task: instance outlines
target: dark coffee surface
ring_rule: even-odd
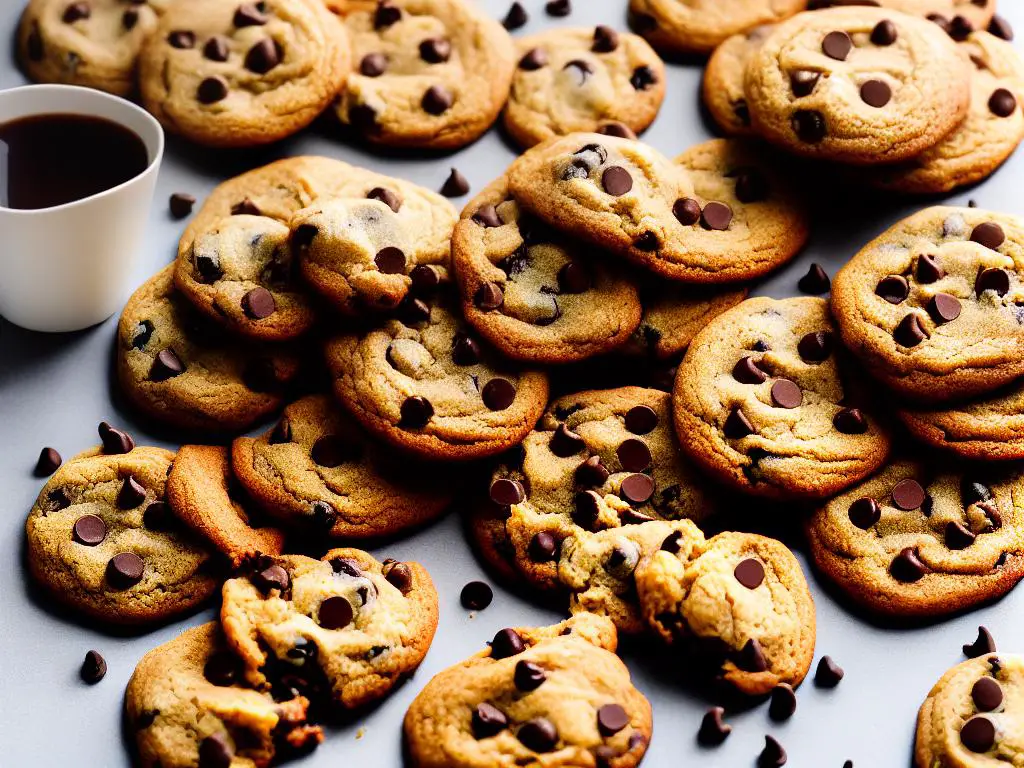
[[[18,119],[0,125],[0,206],[18,209],[40,209],[76,201],[113,188],[141,174],[149,164],[148,154],[142,139],[130,130],[104,118],[69,114],[47,114]]]

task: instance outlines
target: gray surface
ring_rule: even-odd
[[[140,427],[133,414],[114,402],[108,379],[115,320],[83,333],[52,337],[27,333],[0,321],[0,690],[5,701],[0,719],[0,766],[127,766],[130,761],[120,735],[121,694],[137,660],[148,650],[212,616],[210,609],[182,622],[136,636],[109,634],[77,621],[32,592],[22,564],[23,520],[41,484],[30,474],[40,447],[53,444],[66,457],[96,442],[95,425],[104,418],[131,429],[139,443],[168,444]],[[835,691],[820,691],[809,682],[800,690],[797,716],[782,726],[770,722],[764,705],[730,717],[735,731],[722,748],[704,751],[693,738],[709,700],[677,683],[651,652],[626,652],[637,685],[654,701],[655,734],[644,768],[675,766],[752,766],[768,732],[781,739],[795,768],[837,768],[850,758],[858,768],[905,768],[909,765],[916,708],[942,671],[961,660],[960,644],[973,640],[978,623],[989,625],[1004,650],[1022,650],[1024,588],[986,609],[931,626],[907,630],[873,625],[826,594],[816,576],[808,573],[817,600],[818,654],[830,653],[846,670],[846,678]],[[494,605],[473,619],[457,602],[461,585],[482,575],[453,516],[430,528],[387,547],[385,555],[424,562],[440,588],[441,620],[434,646],[416,676],[375,710],[348,728],[332,729],[318,752],[297,764],[309,768],[341,763],[392,767],[400,764],[400,721],[409,703],[430,676],[476,651],[501,626],[542,623],[557,617],[497,588]],[[451,158],[391,158],[343,144],[324,127],[261,153],[234,155],[190,151],[172,139],[158,186],[157,203],[150,217],[148,246],[134,274],[136,285],[172,258],[182,225],[169,219],[164,203],[172,191],[189,191],[201,198],[220,180],[276,157],[309,152],[329,155],[438,188],[452,164],[463,170],[476,191],[501,172],[514,155],[495,132]],[[809,248],[793,263],[757,291],[778,297],[790,294],[811,261],[823,262],[832,274],[857,248],[914,207],[874,201],[867,207],[840,200],[825,206]],[[671,65],[667,100],[647,140],[670,156],[710,135],[698,107],[699,65]],[[525,0],[533,17],[527,30],[602,22],[624,27],[624,0],[576,0],[576,10],[568,19],[550,19],[543,14],[543,0]],[[959,203],[975,197],[981,206],[1022,214],[1019,182],[1024,156],[1020,154],[982,187],[954,196]],[[109,661],[109,675],[96,687],[87,687],[76,678],[79,661],[89,648],[99,649]],[[0,37],[8,40],[22,2],[0,1]],[[23,84],[23,78],[8,61],[0,67],[0,88]],[[1024,31],[1024,6],[1004,0],[1004,14]],[[509,0],[486,0],[485,5],[496,16],[504,13]],[[758,501],[748,511],[758,514]]]

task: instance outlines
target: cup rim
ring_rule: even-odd
[[[96,89],[74,85],[50,83],[52,84],[31,84],[0,90],[0,97],[30,91],[76,92],[87,98],[94,98],[100,101],[114,104],[138,115],[154,129],[156,138],[155,149],[145,169],[135,176],[118,185],[86,197],[58,205],[35,209],[11,208],[0,204],[0,213],[26,216],[53,213],[89,203],[116,193],[149,174],[160,164],[165,150],[165,134],[161,125],[150,113],[138,105],[126,99]],[[60,114],[59,110],[28,113],[12,120],[45,114]],[[113,118],[104,118],[116,123],[122,127],[133,130],[119,119]],[[8,121],[0,117],[0,123]],[[144,137],[139,136],[140,140],[145,141]]]

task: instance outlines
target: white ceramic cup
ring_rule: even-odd
[[[104,118],[132,130],[144,143],[150,163],[139,176],[106,191],[71,203],[43,209],[27,210],[0,207],[0,315],[15,324],[34,331],[59,332],[79,330],[100,323],[122,307],[133,272],[133,266],[143,240],[164,147],[164,134],[158,122],[148,113],[126,100],[92,89],[62,85],[35,85],[0,91],[0,124],[26,117],[45,114],[73,114]]]

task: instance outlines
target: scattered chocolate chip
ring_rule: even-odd
[[[956,42],[963,42],[974,30],[973,22],[961,15],[956,15],[950,21],[948,29],[948,33]]]
[[[226,98],[228,91],[228,83],[222,76],[214,76],[202,80],[197,90],[197,97],[200,103],[208,105],[218,102]]]
[[[1005,118],[1011,116],[1016,111],[1017,105],[1017,100],[1011,91],[1005,88],[998,88],[992,94],[988,102],[988,106],[991,112],[998,117]]]
[[[1007,41],[1012,41],[1014,37],[1012,26],[1006,19],[998,15],[994,15],[989,24],[987,31],[995,36]]]
[[[192,195],[185,193],[173,193],[169,199],[169,207],[172,217],[176,219],[182,219],[190,215],[196,202],[196,198]]]
[[[896,306],[906,300],[909,295],[909,283],[903,276],[895,275],[891,275],[882,279],[876,287],[875,293],[886,301]]]
[[[115,589],[127,589],[141,581],[144,570],[144,562],[139,556],[133,553],[120,553],[112,557],[108,563],[106,571],[107,580]]]
[[[833,425],[841,434],[863,434],[867,432],[868,428],[868,423],[866,418],[861,410],[856,408],[844,408],[837,413],[833,419]]]
[[[734,570],[734,577],[739,583],[748,589],[752,590],[756,589],[763,583],[765,576],[765,571],[761,562],[753,558],[746,558],[737,565]]]
[[[802,292],[813,295],[819,295],[829,292],[831,285],[830,278],[820,264],[816,263],[812,263],[809,268],[807,273],[798,281],[798,287]]]
[[[701,215],[701,223],[703,227],[710,230],[723,231],[728,229],[733,217],[733,213],[731,209],[727,204],[715,201],[711,201],[706,204],[703,209]]]
[[[228,742],[225,733],[215,733],[204,738],[200,743],[198,753],[199,759],[198,768],[229,768],[234,759],[234,750]]]
[[[895,24],[889,20],[882,20],[876,24],[871,33],[870,40],[875,45],[884,47],[892,45],[897,39],[898,35]]]
[[[994,711],[1002,705],[1004,698],[1003,690],[998,682],[991,677],[982,677],[976,682],[972,688],[972,699],[977,709],[982,712],[989,712]]]
[[[917,345],[927,338],[927,334],[917,313],[910,313],[904,317],[902,321],[898,324],[893,334],[895,341],[902,346],[907,347],[913,347]]]
[[[768,734],[765,738],[766,743],[764,748],[760,754],[757,762],[758,768],[780,768],[787,763],[787,755],[782,745],[773,737]]]
[[[172,528],[176,519],[170,508],[170,505],[164,501],[152,501],[145,509],[143,515],[143,524],[145,528],[155,531],[166,531]]]
[[[244,62],[245,68],[256,74],[265,74],[273,69],[281,63],[281,53],[277,43],[273,39],[266,38],[256,43],[248,50]]]
[[[388,62],[387,58],[384,54],[377,52],[366,54],[360,61],[359,69],[361,74],[368,77],[379,77],[386,71]]]
[[[767,380],[768,374],[759,367],[753,358],[749,356],[745,356],[738,361],[733,368],[732,375],[735,380],[741,383],[753,385],[760,384]]]
[[[773,404],[777,407],[791,409],[799,407],[802,403],[802,392],[799,386],[790,380],[786,379],[778,379],[773,384],[771,390],[771,396]]]
[[[623,470],[630,472],[642,472],[650,466],[652,460],[652,456],[649,448],[645,442],[636,438],[628,438],[619,444],[616,453]]]
[[[966,748],[975,753],[986,753],[994,746],[996,732],[994,724],[987,716],[977,715],[968,720],[963,726],[960,732],[961,741]]]
[[[872,79],[863,83],[860,89],[860,94],[862,101],[870,106],[877,108],[883,107],[892,99],[892,92],[890,86],[882,80]]]
[[[470,186],[468,181],[463,174],[453,167],[448,177],[443,184],[440,191],[445,197],[458,197],[466,195],[470,190]]]
[[[227,38],[221,35],[217,35],[210,38],[203,46],[203,54],[206,59],[218,62],[224,62],[228,60],[229,56],[229,46]]]
[[[915,480],[908,478],[897,483],[892,489],[891,494],[893,502],[897,508],[907,511],[911,511],[920,508],[924,502],[926,497],[925,489]]]
[[[632,504],[641,504],[645,503],[653,496],[655,489],[655,484],[653,479],[649,475],[638,473],[634,473],[629,475],[621,481],[620,488],[620,492],[623,497]]]
[[[158,353],[150,369],[150,380],[157,382],[161,382],[177,376],[181,374],[186,370],[185,366],[172,349],[166,348]]]
[[[738,654],[736,661],[736,666],[743,671],[752,672],[762,672],[768,670],[768,664],[760,644],[755,638],[750,638]]]
[[[77,519],[73,526],[72,533],[74,541],[85,546],[95,546],[101,543],[104,539],[106,535],[106,526],[101,518],[92,514],[87,514]]]
[[[920,560],[916,549],[908,547],[902,550],[891,563],[890,572],[893,577],[902,583],[914,583],[922,578],[928,570]]]
[[[684,226],[689,226],[697,223],[701,217],[701,206],[697,200],[690,198],[680,198],[673,204],[673,213],[676,219]]]
[[[598,25],[594,30],[592,50],[597,53],[608,53],[617,49],[619,45],[619,36],[616,30],[606,25]]]
[[[485,702],[478,705],[472,716],[472,728],[474,736],[478,740],[494,736],[504,730],[509,725],[506,716],[494,706]]]
[[[709,708],[703,717],[697,736],[698,742],[706,746],[717,746],[724,742],[732,730],[732,726],[727,724],[723,721],[724,709],[719,706]]]
[[[602,173],[602,186],[607,193],[615,197],[621,196],[629,192],[633,186],[633,181],[628,171],[620,166],[610,166]]]
[[[661,545],[660,549],[677,555],[681,548],[680,543],[682,539],[682,533],[675,531],[666,536]]]
[[[526,646],[521,636],[514,629],[508,628],[497,631],[490,644],[491,648],[491,658],[496,659],[501,659],[510,657],[518,654],[525,650]]]
[[[863,530],[868,530],[878,522],[881,516],[881,507],[876,500],[864,497],[854,501],[850,506],[848,510],[848,516],[851,522],[857,527]]]
[[[979,626],[977,639],[971,644],[967,644],[963,646],[963,654],[969,658],[975,658],[996,652],[996,645],[993,637],[990,631],[984,626]]]
[[[518,739],[526,748],[539,753],[545,753],[554,750],[558,741],[558,735],[555,726],[548,720],[544,718],[534,718],[521,726],[516,734]],[[549,9],[552,4],[564,2],[567,7],[569,0],[555,0],[548,4]]]
[[[422,99],[421,104],[422,108],[429,114],[434,115],[440,115],[447,111],[453,104],[453,98],[450,92],[443,87],[438,85],[434,85],[427,89]]]
[[[555,17],[564,17],[569,15],[572,9],[570,0],[548,0],[545,7],[547,14]]]
[[[603,485],[611,474],[602,462],[601,457],[597,455],[593,455],[579,465],[575,471],[575,479],[578,484],[583,487],[598,487]]]
[[[835,688],[843,678],[845,673],[843,669],[837,665],[831,657],[826,655],[821,658],[816,669],[814,681],[816,686],[823,688]]]
[[[523,27],[529,20],[528,14],[523,6],[520,2],[513,2],[503,21],[505,29],[511,31]]]
[[[516,386],[505,378],[493,378],[486,383],[481,392],[481,396],[484,403],[490,410],[495,411],[505,410],[513,404],[516,396]]]
[[[322,501],[315,501],[311,507],[311,513],[313,526],[319,531],[328,532],[333,528],[338,516],[336,511],[329,503]]]
[[[778,683],[772,691],[769,708],[769,715],[772,720],[777,721],[783,721],[787,720],[795,713],[797,705],[797,700],[794,690],[790,684],[784,683]]]
[[[414,293],[421,295],[431,295],[441,282],[437,272],[430,265],[418,265],[411,271],[410,276],[412,283],[412,289]]]
[[[959,300],[950,294],[942,293],[938,293],[929,301],[928,308],[929,313],[936,324],[942,324],[951,322],[959,317],[961,312],[961,304]]]
[[[427,399],[420,396],[410,396],[403,401],[400,410],[401,417],[400,422],[401,426],[412,429],[418,429],[423,428],[427,424],[434,413],[433,407]]]
[[[970,240],[990,249],[995,250],[999,248],[1005,240],[1005,234],[1001,226],[993,222],[985,222],[975,227],[971,233]]]
[[[36,477],[47,477],[53,474],[62,464],[62,457],[53,447],[44,447],[41,451],[38,458],[33,472]]]
[[[374,108],[365,104],[355,104],[349,108],[348,119],[350,124],[358,130],[364,133],[373,133],[377,131],[377,114]]]
[[[740,409],[736,408],[730,412],[723,426],[723,432],[726,437],[730,439],[740,439],[754,433],[755,431],[752,425]]]
[[[101,422],[98,428],[98,432],[103,448],[103,452],[108,455],[126,454],[133,450],[135,446],[134,440],[124,431],[114,428],[106,422]]]
[[[827,128],[824,116],[820,112],[808,110],[799,110],[794,113],[791,121],[794,132],[801,141],[810,144],[816,144],[823,140],[827,132]]]
[[[480,346],[476,340],[464,333],[458,333],[453,341],[452,350],[452,358],[455,363],[460,366],[470,366],[479,363],[481,356],[481,351]]]
[[[802,360],[807,363],[820,363],[827,359],[831,356],[834,345],[833,333],[827,331],[809,332],[798,341],[798,352]]]
[[[804,97],[810,95],[817,85],[820,79],[820,73],[808,70],[796,70],[790,74],[790,85],[792,93],[796,97]]]
[[[822,51],[829,57],[836,60],[843,61],[846,59],[853,47],[853,42],[849,35],[843,31],[834,31],[827,34],[823,40],[822,47]]]
[[[528,546],[528,554],[531,561],[540,563],[554,561],[558,548],[558,544],[553,535],[547,532],[541,532],[535,535]]]
[[[493,589],[487,584],[480,581],[471,581],[464,586],[460,594],[460,601],[463,607],[469,610],[477,611],[485,609],[490,605],[493,599]]]
[[[80,676],[83,681],[91,685],[97,683],[102,680],[107,671],[107,663],[101,654],[97,651],[93,650],[89,650],[86,654],[80,669]]]
[[[549,443],[549,448],[556,456],[564,458],[575,454],[584,449],[586,445],[582,437],[572,431],[564,424],[560,424],[555,430]]]
[[[948,18],[938,13],[931,13],[925,17],[937,25],[948,34],[949,32],[950,22]]]
[[[1010,277],[1008,271],[998,268],[988,268],[980,271],[976,279],[975,288],[975,292],[980,297],[986,290],[991,290],[1001,297],[1009,292],[1010,284]]]
[[[88,19],[91,15],[91,9],[88,3],[84,2],[75,2],[66,7],[62,16],[63,23],[71,24],[77,21]]]
[[[413,588],[413,578],[411,569],[405,562],[392,562],[387,564],[383,571],[386,580],[403,594],[407,594]]]
[[[247,2],[241,4],[236,11],[233,18],[234,27],[241,28],[252,26],[261,26],[266,24],[269,20],[269,16],[264,12],[262,3],[252,2]]]

